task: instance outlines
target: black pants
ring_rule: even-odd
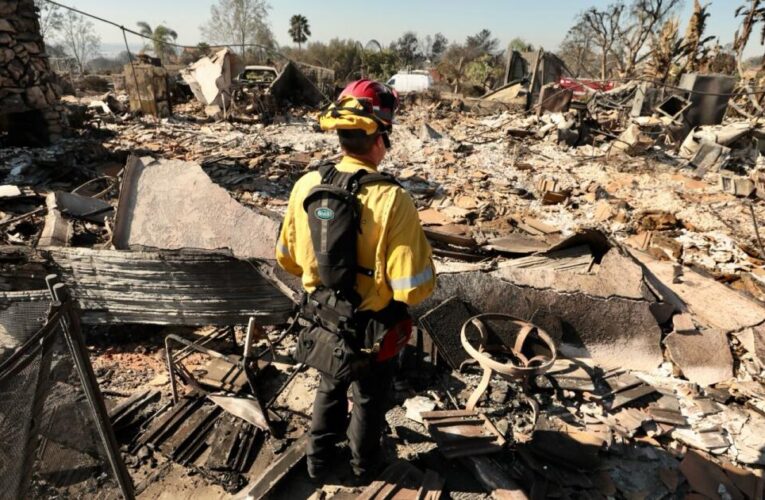
[[[333,467],[332,456],[335,446],[347,434],[352,454],[351,465],[355,474],[360,475],[366,473],[379,457],[381,436],[385,422],[384,417],[388,408],[394,363],[387,362],[374,365],[370,374],[352,383],[343,383],[322,373],[313,408],[311,433],[308,451],[308,469],[310,474],[317,474],[322,468]],[[349,423],[347,394],[349,386],[352,390],[353,406]]]

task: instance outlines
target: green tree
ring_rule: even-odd
[[[298,44],[298,49],[302,50],[302,44],[306,42],[311,35],[310,27],[307,18],[302,15],[298,14],[291,17],[290,22],[289,34],[294,42]]]
[[[493,37],[491,31],[486,29],[484,29],[474,35],[468,36],[466,40],[466,48],[471,52],[475,53],[475,58],[486,53],[492,53],[496,52],[499,44],[499,40]]]
[[[464,44],[455,43],[450,45],[439,60],[438,70],[452,86],[455,92],[467,91],[472,92],[481,92],[494,86],[499,79],[500,74],[504,67],[501,60],[501,55],[497,54],[499,42],[489,31],[485,29],[473,35],[467,37]]]
[[[178,36],[177,32],[163,25],[158,25],[153,30],[148,23],[142,21],[137,23],[141,34],[150,39],[152,43],[152,48],[156,57],[160,58],[164,63],[168,62],[170,57],[175,55],[175,50],[170,44],[176,40]]]
[[[490,90],[493,85],[496,76],[495,72],[496,62],[491,54],[487,53],[475,59],[465,66],[465,75],[471,84],[481,87],[485,90]]]
[[[366,53],[365,62],[366,66],[367,76],[372,79],[382,81],[386,81],[399,70],[400,62],[397,55],[394,51],[389,49]]]
[[[535,50],[534,46],[522,38],[516,37],[510,41],[509,46],[510,50],[514,50],[520,52],[530,52]]]
[[[392,49],[396,51],[401,62],[404,66],[411,67],[417,65],[423,58],[419,48],[419,41],[416,33],[410,31],[404,33],[399,39],[392,44]]]
[[[199,52],[201,55],[205,56],[210,54],[211,48],[209,44],[205,42],[201,42],[197,44],[196,48]]]
[[[448,40],[442,33],[438,33],[433,36],[428,35],[423,39],[421,41],[421,52],[425,58],[432,62],[437,61],[446,50],[448,46]]]
[[[289,58],[312,65],[320,66],[334,71],[337,82],[343,85],[350,80],[360,77],[362,62],[362,49],[359,43],[351,39],[346,40],[335,38],[326,43],[320,42],[312,42],[307,44],[305,49],[282,49],[282,53]]]
[[[434,37],[433,42],[431,46],[430,54],[433,59],[439,58],[446,50],[448,46],[449,42],[447,38],[441,33],[437,33]]]

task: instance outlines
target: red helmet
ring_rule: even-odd
[[[342,101],[345,97],[352,97],[356,99],[363,105],[370,104],[372,108],[366,111],[372,112],[378,118],[388,127],[392,126],[393,116],[399,104],[399,98],[397,92],[393,89],[381,83],[367,79],[361,79],[356,81],[349,83],[339,96],[338,101]]]

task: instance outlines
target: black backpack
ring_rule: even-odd
[[[372,277],[375,271],[357,266],[356,244],[358,235],[361,231],[361,206],[357,197],[359,190],[364,186],[372,183],[385,182],[399,185],[391,175],[376,172],[372,173],[362,169],[354,173],[344,173],[337,170],[333,163],[320,166],[321,183],[313,187],[303,202],[303,206],[308,215],[309,227],[320,278],[323,286],[338,292],[357,307],[359,298],[354,290],[357,272]]]

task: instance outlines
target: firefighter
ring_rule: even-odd
[[[390,138],[398,97],[394,90],[378,82],[362,79],[349,84],[334,103],[319,116],[322,130],[337,132],[343,156],[339,163],[305,174],[294,186],[277,244],[276,255],[279,266],[300,278],[307,297],[307,315],[331,332],[338,322],[348,325],[356,339],[348,342],[357,351],[364,351],[370,360],[365,372],[350,380],[334,375],[329,368],[322,369],[320,382],[314,402],[307,464],[309,477],[320,481],[333,466],[338,444],[347,436],[352,456],[351,467],[360,483],[368,480],[371,471],[380,465],[380,443],[397,354],[407,342],[413,325],[406,307],[420,303],[432,293],[436,283],[431,249],[420,224],[417,210],[409,194],[392,179],[376,172],[391,145]],[[358,221],[345,233],[332,234],[345,211],[346,198],[332,198],[332,189],[316,194],[329,183],[347,187],[358,202]],[[347,392],[351,388],[353,406],[349,420]],[[325,338],[319,336],[305,344],[311,346]],[[348,261],[355,262],[349,273]]]

